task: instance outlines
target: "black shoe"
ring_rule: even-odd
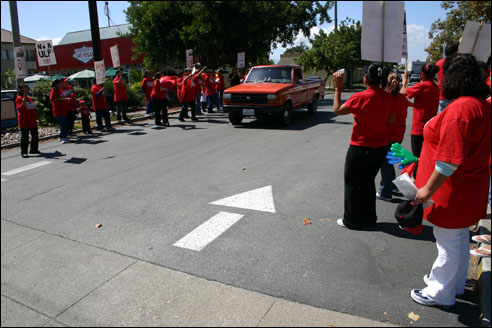
[[[33,154],[40,154],[42,153],[38,150],[32,150],[28,153]]]
[[[127,116],[126,118],[125,116],[124,121],[129,122],[130,120]]]
[[[155,125],[159,126],[163,126],[165,124],[158,122],[156,122]]]
[[[170,123],[168,122],[166,123],[165,124],[166,127],[170,127]]]
[[[179,121],[182,122],[187,122],[182,118],[178,118]]]
[[[194,116],[191,120],[195,122],[196,122],[200,121],[195,117]]]
[[[214,113],[214,111],[212,110],[210,111],[207,112],[209,113]]]
[[[187,115],[182,118],[189,118],[187,119],[191,118]]]
[[[28,158],[29,157],[28,154],[25,154],[21,153],[21,156],[24,158]]]

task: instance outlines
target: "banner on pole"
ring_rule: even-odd
[[[361,59],[371,61],[398,63],[401,63],[402,54],[404,11],[404,4],[400,1],[363,1],[363,20],[362,29],[361,52]],[[384,32],[382,26],[383,20],[383,4],[384,6]],[[384,49],[381,42],[384,41]],[[382,58],[383,50],[384,50],[384,58]]]
[[[187,50],[186,51],[186,68],[187,68],[191,69],[193,66],[193,49],[189,49]]]
[[[100,60],[102,61],[95,61],[94,63],[95,73],[96,83],[98,84],[102,84],[104,83],[106,78],[105,73],[105,69],[104,60]]]
[[[113,66],[113,67],[118,68],[120,65],[120,60],[118,48],[118,46],[117,44],[111,47],[110,48],[111,55]]]
[[[15,64],[14,71],[15,75],[17,79],[22,79],[26,77],[27,76],[27,72],[25,60],[25,56],[24,47],[14,47],[14,66]]]
[[[468,53],[474,55],[476,59],[480,61],[487,62],[489,56],[491,51],[491,45],[490,41],[491,37],[491,24],[485,23],[480,24],[480,23],[471,21],[467,21],[465,27],[461,41],[459,46],[458,53]]]
[[[406,15],[406,11],[404,11],[403,27],[402,42],[402,53],[401,57],[407,59],[408,59],[408,53],[407,34]]]
[[[37,41],[36,44],[36,52],[39,66],[44,66],[55,65],[57,64],[54,50],[52,42],[52,40],[43,40],[41,41]]]
[[[245,66],[245,52],[240,52],[242,53],[238,53],[237,68],[244,68]]]

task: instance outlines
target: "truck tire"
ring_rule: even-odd
[[[285,103],[283,108],[281,112],[280,113],[280,121],[283,126],[287,126],[291,123],[292,117],[292,111],[290,102],[286,102],[288,103]]]
[[[229,113],[228,118],[229,116],[229,120],[232,125],[239,125],[241,124],[243,119],[243,115],[240,113]]]
[[[308,113],[312,115],[316,115],[317,111],[318,103],[318,95],[315,95],[314,99],[313,100],[308,106]]]

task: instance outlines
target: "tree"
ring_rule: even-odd
[[[351,85],[351,73],[353,69],[359,67],[364,63],[361,59],[361,35],[362,29],[360,21],[355,22],[348,18],[342,21],[337,32],[334,31],[327,35],[322,29],[318,35],[315,35],[314,39],[309,39],[312,45],[311,49],[304,51],[296,61],[298,64],[302,65],[304,70],[327,70],[327,77],[337,70],[343,68],[347,71],[348,84]]]
[[[451,43],[453,42],[459,44],[460,39],[462,36],[467,20],[478,22],[491,23],[491,1],[443,1],[441,5],[442,8],[449,11],[445,20],[438,19],[438,20],[432,23],[429,33],[429,37],[432,41],[428,48],[424,50],[429,54],[427,58],[428,61],[435,62],[443,57],[443,49],[444,43]]]
[[[153,70],[159,70],[162,65],[184,60],[186,49],[193,49],[201,64],[216,68],[225,64],[236,65],[238,52],[245,52],[247,58],[251,58],[254,65],[268,59],[270,51],[278,43],[285,47],[293,42],[299,31],[309,37],[311,27],[317,25],[318,17],[320,22],[332,22],[327,13],[333,2],[328,0],[323,4],[317,1],[205,1],[130,1],[130,5],[125,12],[128,21],[131,25],[129,35],[136,44],[135,51],[136,55],[145,54],[145,64]]]
[[[301,54],[303,51],[308,50],[308,46],[302,42],[297,46],[291,47],[292,48],[287,48],[284,52],[284,54]]]

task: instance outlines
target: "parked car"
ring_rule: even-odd
[[[1,129],[17,126],[17,110],[15,104],[15,100],[17,96],[17,90],[1,90]]]
[[[303,79],[302,71],[300,65],[268,65],[264,66],[253,66],[243,83],[225,90],[223,97],[224,111],[229,114],[229,121],[234,125],[239,125],[245,116],[254,116],[258,118],[273,116],[278,118],[283,125],[289,125],[292,117],[292,111],[299,108],[307,107],[309,113],[314,115],[317,111],[318,100],[324,98],[325,81],[321,79],[315,78]]]
[[[420,75],[418,74],[412,74],[410,77],[409,81],[410,83],[415,82],[420,82]]]

